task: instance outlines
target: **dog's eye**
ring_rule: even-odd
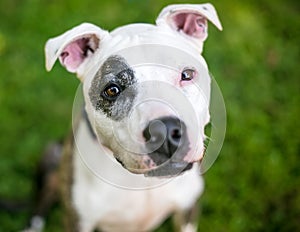
[[[110,85],[106,86],[102,94],[102,96],[108,100],[114,100],[118,97],[121,92],[121,88],[116,84],[108,84]]]
[[[181,80],[184,81],[188,81],[192,80],[195,76],[196,75],[196,71],[194,69],[190,68],[187,68],[183,70],[181,74]]]

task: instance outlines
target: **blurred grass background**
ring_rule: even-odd
[[[241,1],[235,0],[221,1],[211,0],[217,9],[224,28],[224,32],[219,32],[210,24],[208,40],[205,45],[204,55],[214,76],[222,90],[226,105],[228,121],[226,138],[221,154],[211,169],[205,174],[206,190],[201,200],[202,214],[199,219],[200,231],[300,231],[300,125],[299,121],[300,111],[299,76],[300,4],[298,0],[249,0]],[[0,171],[0,199],[31,199],[33,192],[33,181],[36,164],[43,149],[49,141],[63,138],[70,126],[72,102],[79,81],[57,64],[51,73],[45,73],[43,47],[49,37],[55,36],[84,21],[95,23],[106,29],[111,30],[120,25],[136,22],[144,22],[153,23],[162,7],[171,3],[201,3],[200,1],[154,0],[64,0],[1,0],[0,5]],[[12,213],[0,210],[0,231],[17,231],[23,227],[29,214],[28,210]],[[59,205],[51,213],[48,219],[46,231],[61,231],[61,211]],[[169,231],[170,226],[167,222],[160,231]]]

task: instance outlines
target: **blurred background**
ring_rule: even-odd
[[[226,138],[220,155],[215,163],[205,175],[206,183],[205,193],[199,202],[202,212],[199,221],[200,231],[300,231],[300,85],[299,81],[300,5],[299,0],[233,0],[223,1],[211,0],[218,12],[225,31],[219,32],[210,23],[209,36],[204,48],[204,55],[212,73],[221,88],[227,109],[227,129]],[[57,64],[51,73],[45,72],[43,46],[48,38],[55,36],[84,21],[91,22],[109,30],[125,24],[139,22],[154,23],[157,15],[165,5],[173,3],[202,3],[201,1],[153,0],[29,0],[0,0],[0,175],[0,200],[14,200],[30,204],[33,195],[34,175],[37,162],[44,148],[49,141],[62,139],[70,128],[72,103],[79,81]],[[29,208],[23,207],[15,212],[0,209],[0,231],[17,231],[24,226],[29,215]],[[58,204],[51,212],[47,221],[46,231],[61,231],[61,208]],[[171,224],[167,221],[159,231],[170,231]]]

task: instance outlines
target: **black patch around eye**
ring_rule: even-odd
[[[127,63],[125,59],[119,56],[111,56],[104,62],[97,73],[92,81],[91,86],[89,92],[89,96],[92,104],[97,111],[102,111],[108,117],[116,121],[120,120],[128,115],[132,107],[137,91],[135,87],[136,83],[134,72],[131,68]]]

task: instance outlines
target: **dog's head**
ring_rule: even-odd
[[[148,176],[173,176],[191,168],[193,163],[201,160],[204,150],[204,127],[209,121],[210,80],[207,66],[201,54],[203,43],[207,37],[207,19],[221,30],[222,28],[214,8],[210,3],[200,5],[172,5],[163,9],[158,18],[155,25],[143,24],[134,24],[121,27],[109,33],[95,25],[84,23],[59,36],[48,41],[45,48],[47,71],[51,69],[57,59],[69,71],[77,74],[83,84],[86,112],[99,142],[111,150],[116,158],[125,168],[134,173],[142,173]]]

